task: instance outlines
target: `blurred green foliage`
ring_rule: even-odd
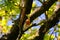
[[[7,33],[10,29],[12,26],[12,25],[7,26],[9,25],[7,25],[8,20],[11,20],[11,18],[16,18],[17,14],[21,13],[20,12],[20,0],[0,0],[0,18],[1,16],[0,20],[0,24],[2,28],[2,32],[5,33]],[[38,35],[37,31],[38,33],[37,29],[32,29],[34,30],[30,29],[29,29],[27,33],[26,31],[25,35],[24,33],[20,40],[30,40],[34,38],[34,37]],[[51,9],[47,10],[48,19],[50,16],[51,16],[55,9],[56,5],[56,3],[55,3],[49,8]],[[49,40],[50,36],[51,35],[51,40],[54,39],[54,35],[49,34],[46,34],[44,38],[44,40]],[[37,5],[36,6],[36,2],[33,2],[32,6],[31,13],[33,12]],[[60,24],[58,24],[58,28],[59,28],[56,32],[60,32],[60,28]],[[43,0],[41,0],[41,1],[42,1]]]

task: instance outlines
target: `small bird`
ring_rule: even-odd
[[[26,25],[30,25],[30,19],[27,19],[26,21]]]
[[[30,23],[30,19],[26,19],[24,26],[24,29],[23,30],[27,29],[29,27]]]

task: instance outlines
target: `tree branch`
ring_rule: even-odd
[[[31,9],[33,0],[21,0],[23,5],[21,7],[21,12],[19,18],[16,20],[15,21],[13,26],[10,31],[11,32],[7,34],[7,36],[4,35],[1,39],[1,40],[5,39],[4,40],[6,39],[3,37],[7,37],[7,39],[5,40],[16,40],[17,36],[18,38],[18,33],[19,35],[20,33],[19,38],[23,35],[21,35],[23,32],[23,26],[24,22],[27,17],[26,18],[26,14],[29,14]],[[23,4],[23,2],[24,2],[24,3]],[[28,7],[28,5],[29,5],[29,6]]]
[[[45,23],[44,21],[44,23],[39,30],[39,36],[34,38],[34,40],[38,40],[36,39],[40,40],[39,39],[42,40],[43,40],[45,34],[48,30],[54,26],[59,22],[60,14],[60,9],[56,11],[55,12]]]
[[[23,5],[22,7],[21,5],[21,13],[19,19],[20,20],[19,23],[19,32],[18,39],[20,39],[23,33],[23,26],[25,21],[27,17],[26,18],[26,14],[29,14],[32,7],[32,4],[33,0],[21,0]],[[29,6],[28,7],[28,5],[29,5]]]
[[[44,13],[46,11],[51,7],[53,3],[57,1],[58,0],[49,0],[48,2],[44,2],[42,6],[38,8],[30,14],[30,18],[31,22],[37,17]]]
[[[33,24],[30,26],[25,30],[24,31],[24,32],[31,28],[31,27],[36,26],[38,25],[35,24]]]
[[[26,5],[27,7],[26,9],[22,7],[22,11],[21,11],[21,14],[18,20],[16,20],[17,23],[14,24],[14,26],[11,28],[12,31],[8,34],[7,38],[8,40],[16,40],[17,37],[19,33],[19,27],[21,27],[20,29],[21,29],[24,23],[25,20],[25,18],[24,18],[26,14],[29,14],[29,12],[30,10],[29,9],[31,8],[31,5],[30,6],[27,6],[27,5],[29,5],[30,3],[32,3],[33,0],[31,0],[29,1],[29,0],[25,0],[28,1],[26,4],[28,4]],[[38,8],[38,10],[36,10],[32,13],[32,15],[30,15],[30,20],[31,20],[31,23],[37,16],[39,16],[51,7],[52,4],[53,4],[55,1],[57,1],[57,0],[51,0],[47,2],[46,4],[41,6],[41,8]],[[22,33],[20,34],[20,37],[21,37]],[[23,18],[21,17],[24,16]],[[22,20],[24,20],[23,22]],[[17,26],[16,24],[18,24]],[[20,26],[18,26],[19,24]],[[21,22],[21,25],[20,25]],[[1,39],[2,40],[3,38]],[[26,11],[26,10],[28,10]],[[23,19],[21,20],[21,19]],[[27,12],[28,11],[28,12]],[[20,21],[19,21],[20,20]],[[17,21],[18,21],[18,22]],[[21,21],[22,21],[22,22]]]

